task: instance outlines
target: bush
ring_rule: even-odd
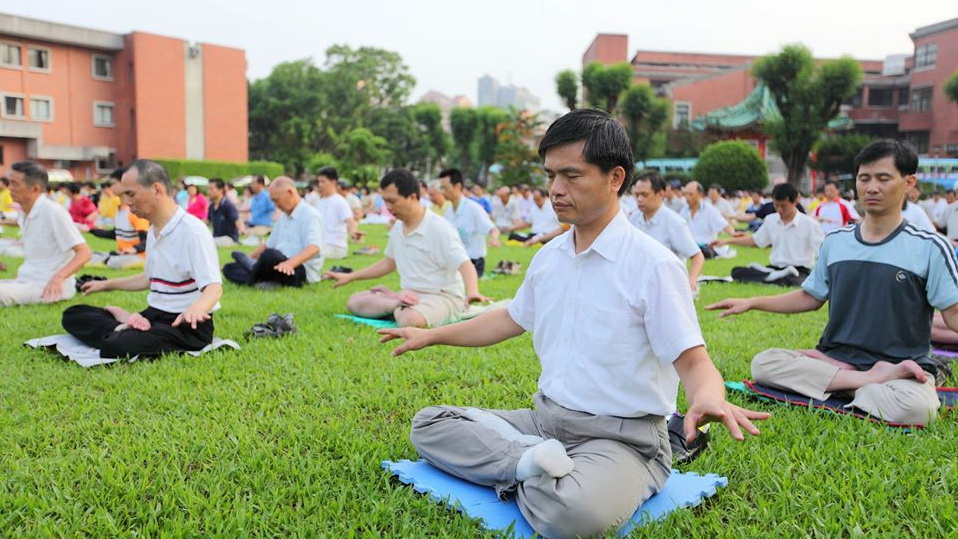
[[[714,143],[708,146],[702,153],[692,171],[692,178],[704,186],[716,183],[724,187],[727,191],[759,189],[764,189],[768,183],[768,172],[767,167],[755,148],[743,141],[737,140],[728,140]]]
[[[188,176],[202,176],[208,178],[221,178],[228,181],[234,178],[250,175],[264,175],[271,178],[283,175],[284,171],[283,164],[265,161],[252,161],[245,163],[203,160],[171,159],[153,159],[165,168],[170,178],[174,180]]]

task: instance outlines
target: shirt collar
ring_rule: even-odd
[[[426,234],[424,230],[427,224],[427,220],[430,220],[434,218],[443,218],[427,209],[422,220],[420,222],[415,229],[410,232],[406,233],[406,224],[403,222],[403,236],[407,237]],[[450,203],[449,209],[452,209],[451,201],[446,200]]]
[[[29,213],[25,215],[23,215],[22,220],[24,223],[33,219],[40,213],[38,210],[40,207],[46,204],[57,204],[55,202],[44,195],[40,195],[34,203]]]
[[[297,205],[293,210],[288,216],[291,220],[294,220],[304,212],[307,211],[305,207],[307,204],[304,199],[300,199],[299,203]]]
[[[560,249],[567,252],[572,257],[585,255],[592,251],[594,251],[601,256],[611,262],[615,262],[619,247],[625,241],[624,237],[632,227],[624,213],[620,210],[588,248],[577,256],[575,252],[575,245],[574,228],[567,234],[563,243],[559,245]]]
[[[186,214],[186,212],[179,205],[173,215],[169,221],[160,232],[158,239],[169,235],[182,220]]]

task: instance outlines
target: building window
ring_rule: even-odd
[[[673,125],[673,129],[687,129],[691,122],[691,102],[677,101],[674,105]]]
[[[106,173],[111,172],[117,168],[116,159],[116,155],[112,153],[105,157],[99,157],[95,159],[96,171],[98,173]]]
[[[924,112],[930,110],[931,106],[933,87],[927,87],[913,89],[910,94],[911,101],[910,110],[913,112]]]
[[[92,75],[94,79],[105,80],[113,80],[112,69],[112,59],[108,56],[94,54],[92,58]]]
[[[853,108],[859,108],[862,106],[863,98],[863,88],[859,87],[856,93],[849,97],[843,104],[847,105]]]
[[[894,90],[889,88],[869,88],[868,105],[870,107],[891,107],[894,102]]]
[[[929,43],[916,48],[915,55],[915,62],[914,64],[916,69],[933,67],[936,65],[937,55],[937,45],[935,44]]]
[[[94,102],[94,126],[111,127],[115,126],[114,117],[114,104],[111,102]]]
[[[21,46],[7,43],[0,43],[0,66],[18,68],[22,67]]]
[[[913,132],[908,132],[904,133],[905,142],[911,145],[918,154],[927,154],[929,146],[930,134],[928,131],[915,131]]]
[[[53,103],[52,98],[42,97],[35,97],[31,96],[30,101],[30,115],[33,120],[42,121],[53,121]]]
[[[35,71],[43,71],[48,72],[51,68],[50,59],[51,61],[51,54],[50,49],[30,46],[28,49],[28,68]]]
[[[903,87],[898,90],[898,102],[899,108],[907,108],[909,105],[910,93],[910,89],[907,87]]]
[[[24,118],[24,98],[21,96],[9,94],[5,94],[3,97],[3,117],[8,118],[15,118],[20,119]]]

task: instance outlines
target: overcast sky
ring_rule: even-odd
[[[431,89],[451,95],[463,94],[476,101],[476,80],[484,74],[531,89],[546,108],[561,109],[552,78],[560,69],[581,69],[581,56],[597,32],[629,34],[629,57],[638,49],[672,51],[750,54],[759,55],[777,51],[783,44],[802,42],[818,57],[837,57],[845,53],[861,59],[883,59],[886,55],[914,52],[908,34],[919,27],[958,17],[958,0],[913,0],[900,3],[882,0],[656,0],[487,0],[468,2],[432,0],[300,0],[164,0],[148,2],[123,0],[0,0],[0,12],[122,33],[136,30],[242,48],[246,51],[251,79],[264,77],[279,62],[312,57],[321,65],[329,45],[374,46],[399,52],[417,80],[414,99]]]

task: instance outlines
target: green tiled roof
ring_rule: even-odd
[[[770,91],[763,85],[758,85],[751,94],[738,104],[713,111],[699,117],[692,122],[692,126],[695,130],[726,132],[761,131],[762,124],[767,120],[781,119],[781,114]],[[828,126],[829,130],[843,130],[850,129],[853,125],[853,121],[845,115],[840,115],[829,122]]]

